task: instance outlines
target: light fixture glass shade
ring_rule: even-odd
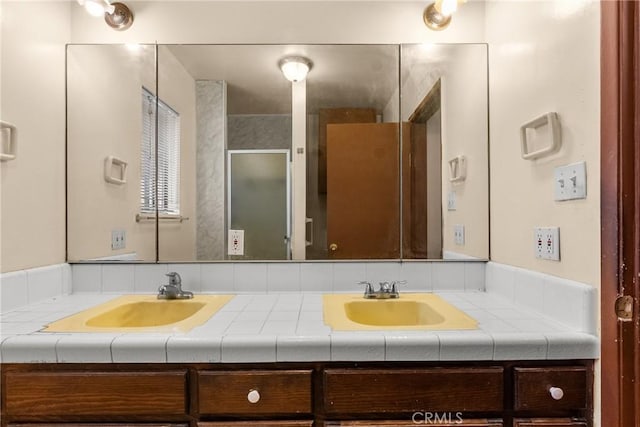
[[[458,4],[458,0],[435,0],[435,9],[443,15],[446,16],[451,16],[457,9]]]
[[[78,0],[79,4],[85,7],[85,10],[91,15],[97,17],[102,17],[105,13],[109,14],[113,13],[115,9],[108,1],[102,0]]]
[[[288,57],[282,59],[279,63],[280,68],[282,72],[286,79],[292,82],[298,82],[304,80],[311,68],[311,63],[308,59],[301,57]]]

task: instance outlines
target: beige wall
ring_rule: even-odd
[[[487,49],[485,45],[470,44],[452,46],[444,45],[410,46],[403,48],[402,99],[401,109],[403,121],[407,121],[437,81],[441,78],[442,204],[442,221],[443,251],[461,256],[486,259],[489,255],[489,186],[488,182],[487,75]],[[463,182],[453,183],[449,181],[449,159],[464,154],[467,162],[467,179]],[[398,97],[396,93],[388,104],[383,115],[384,121],[397,121],[397,107]],[[465,244],[461,246],[454,243],[453,227],[457,223],[465,226]],[[456,191],[457,207],[455,211],[447,211],[447,195],[449,191]]]
[[[487,84],[487,51],[485,46],[464,45],[457,46],[448,62],[446,71],[442,78],[441,96],[442,111],[441,135],[442,139],[442,170],[443,242],[443,251],[478,258],[489,258],[489,205],[488,138],[487,119],[488,115]],[[459,182],[450,182],[449,160],[462,155],[466,157],[466,180]],[[454,228],[456,224],[464,225],[465,239],[464,245],[456,245],[454,241]],[[456,192],[456,210],[447,211],[448,191]]]
[[[573,1],[556,1],[489,2],[486,9],[487,37],[490,47],[490,72],[491,210],[491,257],[494,261],[560,276],[598,286],[600,279],[599,152],[600,148],[599,57],[599,2],[585,0]],[[519,126],[548,111],[558,112],[562,126],[563,147],[556,155],[532,161],[522,159],[520,153]],[[587,199],[556,203],[553,193],[553,171],[555,167],[579,161],[587,161]],[[538,260],[534,256],[533,230],[535,226],[560,226],[561,261]]]
[[[155,91],[155,47],[148,46],[138,51],[132,51],[122,46],[69,46],[68,53],[68,193],[68,260],[85,260],[135,252],[135,259],[155,261],[155,228],[152,222],[135,222],[135,215],[139,213],[140,187],[140,144],[142,132],[141,87]],[[111,155],[128,162],[126,184],[121,185],[105,182],[103,175],[105,158]],[[115,229],[126,230],[126,247],[121,250],[111,250],[111,232]]]
[[[491,229],[491,260],[600,286],[600,49],[600,9],[598,1],[582,0],[554,0],[519,2],[489,2],[486,11],[487,40],[490,45],[490,53]],[[519,126],[548,111],[558,112],[562,126],[563,148],[553,156],[528,162],[520,157]],[[553,199],[553,168],[578,161],[587,161],[587,199],[557,203]],[[533,230],[534,226],[560,226],[561,262],[535,259],[533,249]],[[600,364],[596,363],[595,377],[595,426],[600,426]]]
[[[422,13],[428,2],[420,1],[255,1],[235,0],[231,1],[140,1],[128,2],[135,14],[135,21],[132,27],[124,32],[117,32],[110,29],[100,20],[89,16],[81,7],[72,7],[72,42],[112,43],[116,42],[201,43],[392,43],[433,42],[478,42],[484,39],[484,2],[469,1],[459,12],[446,31],[436,32],[428,30],[423,23]]]
[[[142,132],[141,103],[142,87],[155,92],[155,48],[151,45],[135,50],[116,45],[99,46],[69,46],[68,57],[68,140],[69,152],[68,175],[69,260],[83,260],[132,253],[137,260],[155,261],[155,225],[153,221],[136,222],[140,201],[140,144]],[[160,256],[166,260],[194,259],[195,223],[195,82],[167,49],[159,51],[159,97],[180,114],[181,144],[181,214],[191,219],[183,223],[164,221],[160,223]],[[104,160],[109,154],[128,162],[126,185],[117,185],[106,182],[103,177]],[[119,250],[111,250],[111,231],[123,228],[127,234],[126,248]]]
[[[196,259],[196,111],[196,84],[193,78],[166,47],[160,47],[158,51],[158,96],[180,114],[181,136],[180,165],[180,203],[181,215],[190,219],[184,222],[160,222],[159,229],[159,260],[164,261],[192,261]]]
[[[65,43],[70,39],[70,4],[65,2],[40,2],[4,1],[0,3],[1,25],[1,46],[0,119],[14,124],[18,130],[18,156],[16,160],[1,163],[1,268],[2,272],[60,263],[65,261],[65,54]]]

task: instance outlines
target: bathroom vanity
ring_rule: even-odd
[[[85,424],[134,425],[184,425],[204,427],[229,426],[409,426],[423,424],[446,426],[496,427],[501,426],[526,427],[541,426],[552,427],[589,426],[592,415],[593,363],[587,360],[574,361],[427,363],[422,362],[370,363],[329,362],[325,363],[206,364],[8,364],[2,366],[2,426],[76,426]]]
[[[322,293],[238,294],[202,325],[187,332],[107,333],[42,332],[49,319],[72,314],[106,301],[117,302],[113,295],[76,294],[38,303],[4,315],[2,349],[2,426],[103,425],[187,425],[191,427],[242,426],[407,426],[423,424],[447,426],[564,427],[593,425],[593,362],[598,356],[598,338],[569,328],[543,315],[484,292],[441,292],[437,294],[480,322],[476,330],[378,330],[342,331],[329,328],[324,322],[322,310],[325,301]]]

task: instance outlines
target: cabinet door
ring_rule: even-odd
[[[311,377],[312,370],[266,370],[264,371],[202,371],[198,373],[199,392],[198,401],[200,414],[215,416],[232,416],[240,418],[248,418],[269,416],[275,418],[286,415],[312,414]]]
[[[579,410],[587,407],[587,369],[581,365],[572,367],[542,367],[514,368],[515,396],[515,410],[541,411],[564,410]],[[551,392],[554,388],[560,393],[554,396]]]
[[[106,424],[102,423],[93,423],[95,424],[87,423],[31,423],[29,424],[9,424],[8,427],[188,427],[188,424],[173,424],[165,423],[161,424],[155,423],[156,424],[142,423],[110,423]]]
[[[186,411],[186,371],[145,372],[40,372],[10,373],[6,375],[4,387],[5,395],[5,416],[26,421],[64,418],[78,416],[88,419],[95,417],[152,416],[161,419],[165,416],[173,416],[184,415]]]
[[[565,418],[536,418],[532,419],[514,419],[514,427],[587,427],[586,421],[581,419]]]
[[[438,421],[425,419],[424,414],[420,419],[396,421],[389,420],[371,421],[331,421],[325,423],[325,427],[415,427],[418,425],[424,425],[444,427],[452,427],[456,426],[471,427],[503,427],[502,420],[489,420],[483,419],[465,420],[461,420],[455,417],[455,414],[452,414],[451,421]],[[444,414],[439,414],[441,419]],[[450,418],[445,416],[447,420]]]
[[[313,421],[235,421],[233,422],[199,422],[197,427],[313,427]]]
[[[402,413],[419,413],[427,410],[434,414],[465,412],[498,412],[503,410],[503,367],[475,368],[386,369],[327,369],[324,373],[324,405],[326,413],[333,418],[339,418],[343,416],[362,415],[361,418],[368,417],[373,413],[397,414]]]

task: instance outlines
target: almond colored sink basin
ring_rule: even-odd
[[[452,330],[477,329],[477,322],[472,318],[434,294],[414,294],[404,293],[397,299],[364,299],[362,294],[342,294],[324,295],[323,306],[324,321],[335,330],[376,330],[395,329]]]
[[[202,324],[233,298],[233,295],[197,295],[193,299],[183,300],[158,300],[155,295],[126,295],[50,324],[43,330],[47,332],[186,332],[194,327]]]

